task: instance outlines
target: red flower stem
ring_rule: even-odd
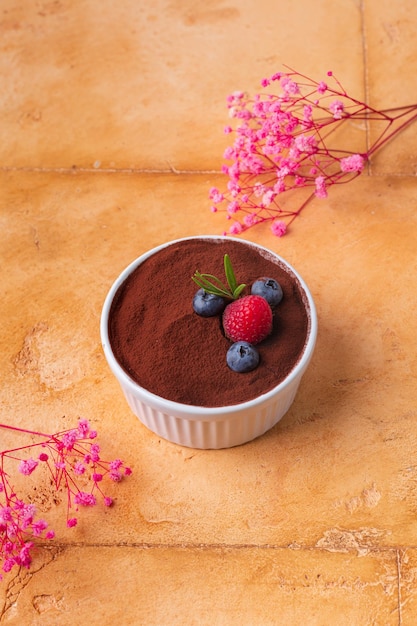
[[[417,110],[409,119],[405,121],[397,128],[387,136],[384,137],[385,131],[369,150],[367,154],[369,158],[372,153],[378,150],[386,143],[403,130],[417,118]],[[402,115],[392,119],[393,121],[402,117]],[[406,116],[406,113],[402,114]]]
[[[394,120],[395,119],[402,116],[407,114],[409,112],[413,111],[417,109],[417,104],[413,104],[415,105],[404,105],[397,107],[393,107],[381,110],[380,113],[384,114],[390,112],[402,111],[404,112],[399,115],[395,116]]]
[[[338,86],[339,86],[340,90],[334,89],[327,84],[327,91],[335,95],[347,98],[352,102],[357,105],[365,108],[369,111],[371,111],[374,113],[385,115],[385,111],[379,111],[357,99],[348,95],[346,91],[337,78],[332,74],[331,76]],[[294,76],[299,76],[303,78],[308,81],[308,85],[312,83],[317,86],[319,84],[316,80],[311,79],[303,74],[296,71],[292,68],[286,65],[283,66],[288,68]]]
[[[0,428],[11,430],[23,433],[41,437],[49,439],[53,439],[53,438],[50,434],[46,434],[41,432],[24,429],[14,426],[12,426],[0,423]]]

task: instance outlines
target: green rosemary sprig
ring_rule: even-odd
[[[192,278],[195,283],[207,293],[234,300],[238,298],[243,290],[246,286],[246,284],[238,284],[236,280],[235,276],[229,256],[225,253],[224,258],[224,268],[228,287],[220,280],[212,274],[201,273],[197,270]]]

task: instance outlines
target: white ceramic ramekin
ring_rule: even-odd
[[[299,274],[283,259],[269,250],[256,244],[240,240],[244,244],[269,254],[297,280],[300,288],[304,295],[304,301],[309,319],[309,325],[305,347],[300,359],[287,377],[273,389],[255,399],[239,404],[213,408],[187,405],[171,401],[155,395],[139,385],[121,368],[112,351],[109,339],[108,328],[109,315],[112,302],[117,290],[130,274],[134,270],[147,258],[165,247],[184,240],[180,239],[166,243],[147,252],[131,263],[119,276],[110,289],[103,306],[100,326],[102,346],[110,368],[118,381],[132,411],[146,427],[162,438],[183,446],[202,449],[216,449],[233,447],[250,441],[260,436],[270,429],[283,417],[293,402],[301,380],[312,357],[317,337],[317,316],[313,299],[307,286]],[[216,236],[197,236],[184,239],[213,239],[219,241],[227,238]]]

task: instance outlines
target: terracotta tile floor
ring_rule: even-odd
[[[70,427],[83,415],[96,427],[107,456],[125,458],[135,473],[118,487],[115,508],[85,510],[76,529],[64,529],[65,506],[39,503],[58,535],[54,543],[39,543],[31,569],[7,574],[0,586],[0,623],[6,625],[159,625],[411,626],[417,623],[417,358],[416,354],[417,186],[417,126],[412,126],[374,157],[370,170],[348,185],[334,186],[327,200],[314,201],[284,239],[274,238],[266,227],[248,231],[243,237],[266,245],[294,264],[309,285],[317,304],[320,331],[315,355],[292,408],[276,427],[250,444],[224,451],[197,451],[173,445],[148,432],[130,412],[101,352],[98,320],[105,295],[119,271],[147,248],[179,236],[222,233],[226,223],[208,210],[207,189],[224,182],[220,170],[225,143],[226,95],[237,89],[257,90],[260,79],[288,65],[319,79],[331,68],[351,94],[380,108],[417,102],[416,3],[412,0],[311,1],[257,0],[172,0],[140,1],[3,0],[0,7],[0,207],[1,243],[0,422],[50,432]],[[17,444],[11,433],[2,432],[1,449]]]

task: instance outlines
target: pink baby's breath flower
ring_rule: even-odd
[[[227,211],[229,214],[233,214],[239,211],[239,205],[237,201],[233,201],[229,203],[227,207]]]
[[[100,455],[99,457],[100,450],[100,446],[97,444],[92,444],[90,448],[91,458],[92,460],[96,462],[100,460]]]
[[[269,189],[263,194],[262,199],[262,206],[265,207],[269,206],[273,200],[276,194],[275,193],[272,189]]]
[[[261,198],[264,194],[266,190],[265,186],[260,182],[256,182],[253,186],[253,193],[256,197]]]
[[[94,495],[90,493],[80,491],[74,496],[74,500],[75,504],[85,506],[94,506],[96,503],[96,499]]]
[[[348,157],[342,158],[340,162],[341,172],[362,172],[364,165],[364,159],[360,154],[355,154]]]
[[[223,199],[223,195],[216,187],[212,187],[210,190],[210,194],[209,195],[212,200],[217,203],[222,201]]]
[[[77,461],[74,465],[73,467],[75,474],[80,475],[84,474],[86,468],[83,462],[81,461]]]
[[[250,213],[244,216],[243,221],[246,227],[248,227],[248,228],[256,224],[256,219],[257,219],[255,214],[254,213]]]
[[[305,134],[301,134],[294,138],[293,147],[296,149],[292,151],[296,160],[301,153],[311,154],[317,150],[317,142],[315,136],[309,136]]]
[[[38,465],[38,461],[36,461],[33,459],[30,459],[26,460],[22,460],[19,465],[18,469],[21,473],[25,475],[29,475],[35,470]]]
[[[46,469],[49,473],[52,485],[56,490],[67,489],[67,524],[69,528],[76,526],[78,518],[69,516],[70,509],[74,506],[92,506],[96,504],[96,497],[92,490],[98,491],[103,496],[104,506],[112,506],[113,498],[104,495],[100,484],[108,475],[115,482],[120,482],[123,476],[128,476],[131,472],[129,468],[125,468],[122,459],[116,459],[109,462],[100,458],[100,446],[89,441],[97,436],[96,431],[90,429],[87,420],[79,420],[78,428],[51,435],[0,424],[0,428],[18,431],[21,435],[26,434],[31,437],[31,443],[12,450],[0,450],[0,569],[6,573],[16,566],[29,567],[32,560],[31,551],[34,544],[31,539],[53,540],[55,536],[54,530],[48,530],[47,520],[36,518],[37,513],[35,505],[20,498],[12,484],[9,470],[5,471],[5,461],[16,464],[18,471],[25,476],[31,475],[40,462],[46,463]],[[39,454],[37,458],[20,458],[20,452],[24,457],[27,452],[33,449],[37,450],[39,446],[46,451]],[[76,482],[81,474],[87,474],[82,480],[82,487]],[[90,491],[85,490],[85,485],[90,481]],[[87,466],[91,467],[91,474],[86,472]]]
[[[272,234],[278,237],[282,237],[286,232],[287,227],[286,226],[285,222],[277,220],[277,221],[272,222],[271,227]]]
[[[285,76],[281,78],[281,86],[286,94],[297,95],[299,92],[299,85],[288,76]]]
[[[32,561],[32,558],[30,554],[30,551],[33,546],[33,542],[26,542],[21,549],[19,555],[15,557],[15,560],[16,564],[29,568],[30,565]]]
[[[231,193],[232,197],[236,197],[241,191],[241,189],[239,185],[234,181],[228,181],[227,186],[228,191]],[[222,201],[223,199],[223,194],[221,194],[217,193],[216,198],[218,199],[212,198],[215,202]]]
[[[344,103],[339,100],[335,100],[329,105],[329,109],[331,113],[332,113],[335,120],[340,120],[342,117],[344,110]]]
[[[230,234],[235,234],[235,235],[240,233],[244,230],[243,229],[242,225],[238,222],[234,222],[234,223],[229,229]]]
[[[243,91],[235,90],[228,98],[229,105],[230,104],[236,104],[244,97],[244,93]]]
[[[73,450],[72,449],[78,437],[78,431],[76,430],[72,430],[62,436],[62,441],[63,445],[69,450]]]
[[[114,470],[112,470],[109,472],[109,476],[112,481],[116,482],[120,482],[122,478],[122,474],[118,471]]]
[[[224,158],[229,163],[221,165],[221,170],[228,178],[227,189],[224,193],[215,187],[210,190],[211,212],[224,212],[229,221],[238,210],[243,218],[232,223],[228,233],[237,235],[256,224],[265,222],[286,224],[286,229],[314,197],[325,199],[332,185],[350,180],[363,171],[364,164],[374,152],[408,124],[417,119],[417,105],[378,111],[349,96],[330,70],[326,80],[316,81],[289,68],[287,72],[277,72],[270,78],[264,78],[261,83],[264,88],[275,85],[281,93],[262,92],[251,96],[244,92],[234,92],[227,100],[227,106],[235,124],[227,126],[227,133],[234,139],[224,152]],[[334,130],[348,121],[361,121],[369,119],[375,124],[380,121],[385,127],[366,153],[360,154],[343,146],[339,149],[333,146]],[[281,206],[280,195],[285,192],[305,193],[304,197],[295,209]],[[279,233],[283,227],[273,226],[272,230]]]
[[[326,187],[326,180],[324,176],[317,176],[315,180],[315,185],[316,189],[315,194],[318,198],[326,198],[328,194]]]
[[[84,419],[80,419],[78,423],[78,433],[80,438],[86,438],[88,434],[89,430],[89,424],[88,420]]]
[[[279,173],[278,176],[277,182],[275,183],[273,187],[273,191],[277,194],[283,193],[286,190],[284,178]]]
[[[11,507],[10,506],[6,506],[0,505],[0,525],[5,526],[7,526],[7,523],[11,521],[13,518],[13,514],[12,516],[13,511]]]
[[[46,521],[44,520],[38,520],[35,522],[33,522],[32,527],[33,534],[36,538],[37,537],[41,536],[44,531],[47,527],[48,525]]]
[[[25,503],[20,501],[14,506],[15,510],[19,512],[18,521],[19,524],[22,529],[25,530],[32,525],[34,518],[36,514],[36,509],[34,505]]]
[[[310,104],[308,105],[304,105],[303,108],[303,117],[304,121],[309,122],[312,120],[313,114],[313,108]]]
[[[16,563],[14,558],[6,558],[4,560],[2,568],[5,573],[10,572],[13,567],[15,564]]]

